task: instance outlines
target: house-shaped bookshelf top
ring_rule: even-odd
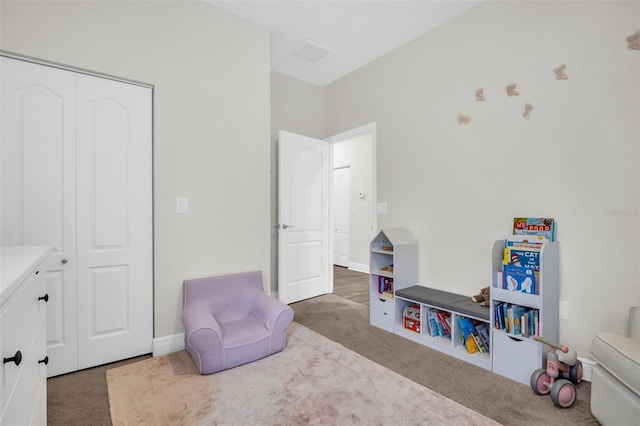
[[[379,250],[392,252],[394,249],[404,245],[417,245],[417,241],[413,235],[405,228],[388,228],[380,231],[372,241],[371,246],[372,250],[377,251]]]
[[[389,267],[391,267],[395,290],[401,289],[417,284],[417,272],[418,268],[417,247],[417,241],[413,235],[405,228],[387,228],[380,231],[371,242],[371,250],[370,269],[373,271],[378,271],[382,269],[389,271]]]

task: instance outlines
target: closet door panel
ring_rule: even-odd
[[[78,110],[78,187],[78,326],[79,366],[83,368],[151,352],[152,334],[152,263],[151,146],[151,93],[150,89],[109,80],[78,75]]]
[[[47,259],[47,290],[49,297],[47,308],[47,335],[50,363],[47,369],[49,376],[74,370],[77,364],[75,268],[76,253],[75,210],[75,104],[76,82],[74,73],[1,56],[2,93],[1,220],[0,244],[7,246],[34,245],[47,245],[53,248]]]

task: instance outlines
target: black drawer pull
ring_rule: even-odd
[[[3,363],[4,364],[13,362],[17,365],[15,366],[19,366],[22,360],[22,355],[21,351],[18,350],[14,356],[9,358],[5,357],[4,356]]]
[[[35,271],[35,275],[39,274],[40,272],[41,271],[37,270]]]
[[[46,365],[48,365],[49,360],[48,356],[45,356],[45,358],[41,360],[38,361],[38,364],[43,363]]]
[[[48,303],[49,298],[48,294],[45,294],[45,295],[38,298],[38,300],[44,300],[46,304],[47,301]]]

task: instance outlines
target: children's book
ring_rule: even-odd
[[[486,352],[489,353],[490,351],[490,340],[488,327],[486,323],[481,323],[477,325],[476,326],[476,330],[482,342],[486,349]]]
[[[532,269],[514,265],[503,265],[503,288],[512,291],[517,291],[529,294],[536,294],[536,271]]]
[[[522,266],[508,265],[504,265],[502,273],[503,281],[502,289],[516,291],[529,294],[536,294],[536,273],[533,269],[523,268]]]
[[[440,326],[435,314],[435,310],[431,308],[427,310],[427,317],[429,325],[429,330],[431,337],[435,337],[443,335],[443,332],[441,326]]]
[[[534,237],[542,237],[548,241],[555,241],[555,222],[553,218],[528,218],[514,218],[513,227],[513,235],[522,235]]]
[[[522,325],[521,323],[523,314],[526,312],[527,308],[518,305],[514,305],[511,309],[511,318],[512,322],[511,333],[515,335],[522,335]]]
[[[468,352],[471,354],[479,351],[480,349],[477,341],[474,337],[473,333],[476,332],[475,328],[473,324],[469,318],[463,317],[459,317],[458,321],[463,335],[463,339]]]
[[[523,249],[511,247],[506,247],[504,253],[504,265],[509,265],[520,266],[538,271],[540,270],[540,251],[536,249]]]

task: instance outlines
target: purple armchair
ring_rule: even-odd
[[[287,329],[293,318],[293,310],[287,305],[264,292],[261,271],[255,271],[230,275],[188,280],[184,280],[184,309],[182,318],[185,331],[185,348],[192,358],[201,374],[210,374],[260,359],[283,350],[285,345]]]

